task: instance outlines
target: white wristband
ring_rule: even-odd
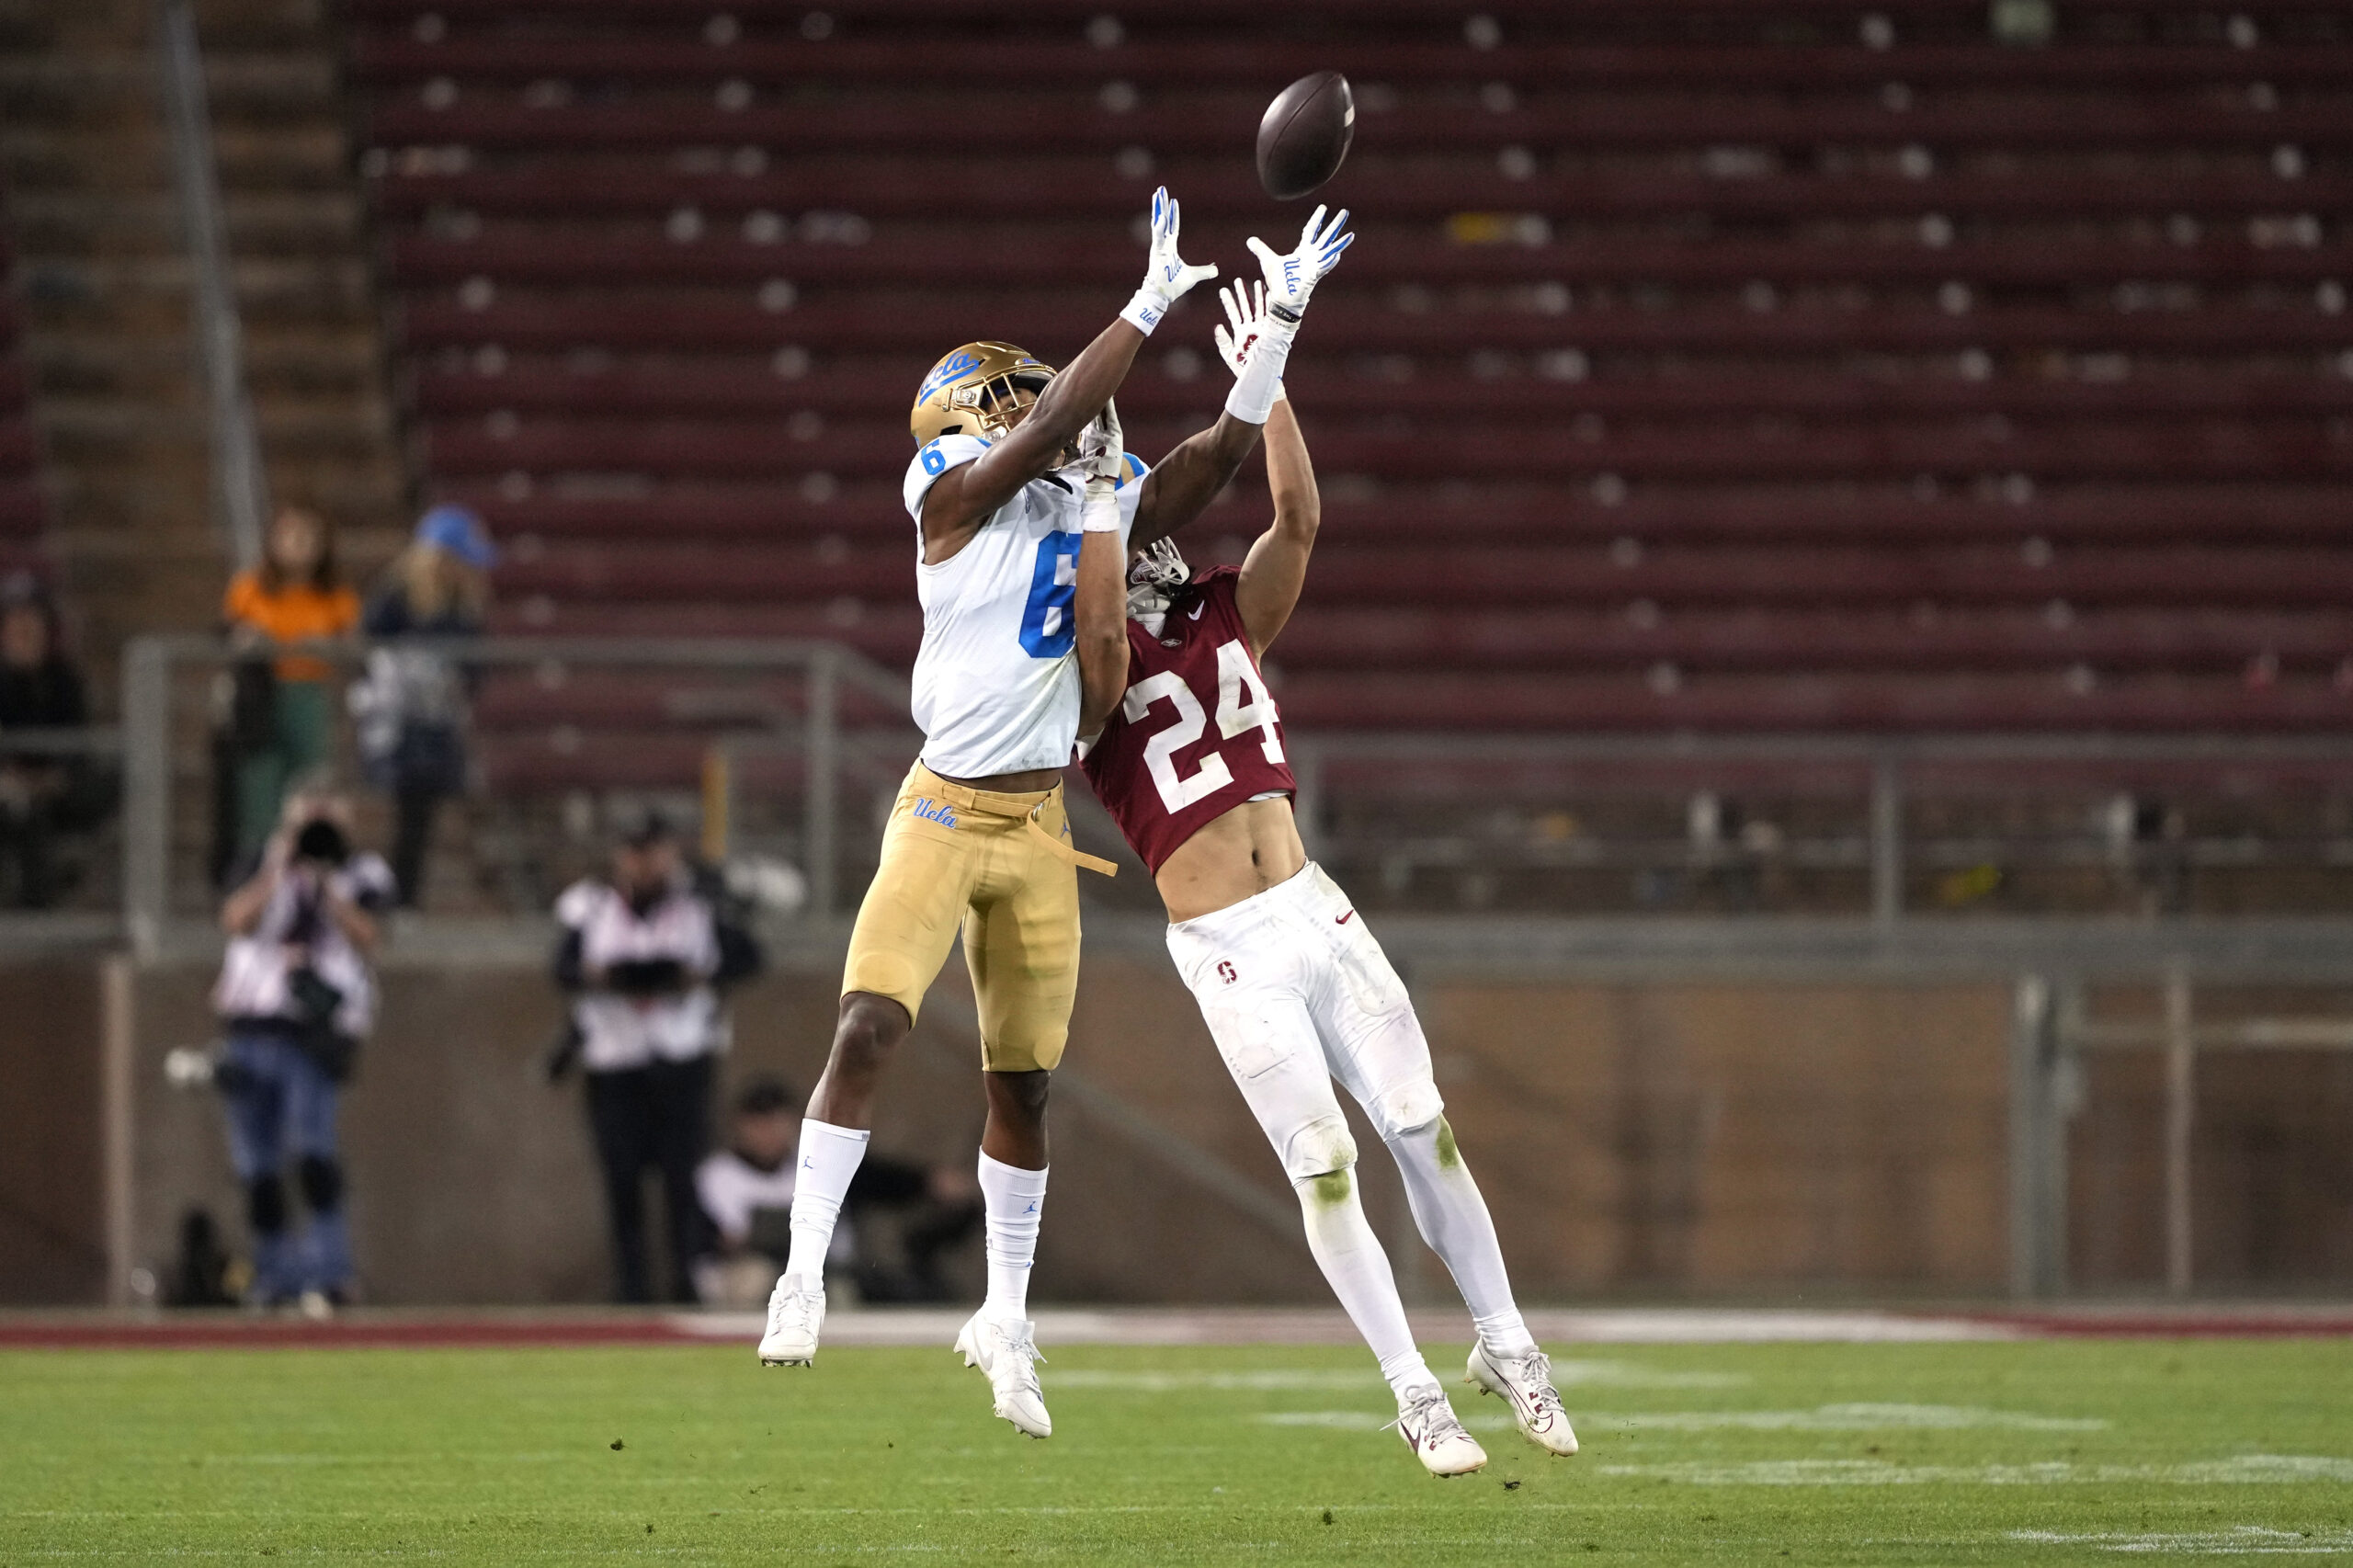
[[[1249,355],[1225,403],[1225,412],[1235,419],[1256,425],[1266,424],[1274,403],[1282,393],[1282,377],[1296,325],[1270,320],[1256,343],[1250,346]]]
[[[1086,533],[1110,532],[1118,533],[1123,525],[1115,488],[1106,485],[1097,494],[1097,484],[1090,483],[1082,508],[1082,530]]]
[[[1165,316],[1172,301],[1149,287],[1138,290],[1120,313],[1120,319],[1128,322],[1146,335],[1150,335]]]

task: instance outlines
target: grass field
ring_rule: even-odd
[[[1045,1376],[1058,1436],[1033,1444],[989,1416],[983,1383],[943,1351],[834,1349],[811,1371],[758,1370],[748,1349],[25,1351],[0,1356],[0,1566],[66,1561],[813,1563],[907,1560],[1119,1563],[1526,1562],[2060,1563],[2250,1554],[2353,1558],[2353,1341],[2290,1340],[1617,1347],[1561,1354],[1556,1365],[1585,1447],[1576,1460],[1549,1460],[1501,1426],[1495,1400],[1458,1401],[1495,1460],[1481,1475],[1444,1483],[1425,1477],[1384,1422],[1391,1409],[1362,1352],[1332,1348],[1051,1349]],[[1460,1367],[1461,1349],[1432,1346],[1432,1365]]]

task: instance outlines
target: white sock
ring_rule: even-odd
[[[1306,1235],[1313,1256],[1356,1327],[1380,1362],[1381,1369],[1402,1404],[1409,1389],[1419,1392],[1439,1385],[1415,1345],[1388,1259],[1362,1210],[1352,1171],[1345,1170],[1293,1181],[1302,1207]]]
[[[1483,1345],[1497,1357],[1517,1358],[1538,1348],[1515,1304],[1491,1215],[1457,1148],[1450,1128],[1443,1118],[1387,1141],[1403,1176],[1416,1225],[1423,1238],[1446,1264],[1471,1311]]]
[[[842,1128],[804,1117],[796,1158],[794,1194],[790,1212],[790,1246],[784,1273],[821,1282],[842,1204],[871,1136],[869,1131]]]
[[[994,1321],[1016,1322],[1027,1319],[1027,1295],[1041,1220],[1049,1169],[1029,1170],[1002,1163],[982,1152],[978,1157],[978,1175],[984,1199],[987,1292],[982,1312]]]

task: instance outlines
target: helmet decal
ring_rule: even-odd
[[[932,396],[944,386],[979,369],[983,362],[979,357],[968,350],[957,350],[936,366],[918,391],[917,399],[919,403]]]

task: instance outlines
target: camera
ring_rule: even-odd
[[[297,862],[314,864],[339,870],[349,858],[350,847],[348,839],[340,825],[332,820],[322,817],[306,822],[296,834],[291,858]]]

